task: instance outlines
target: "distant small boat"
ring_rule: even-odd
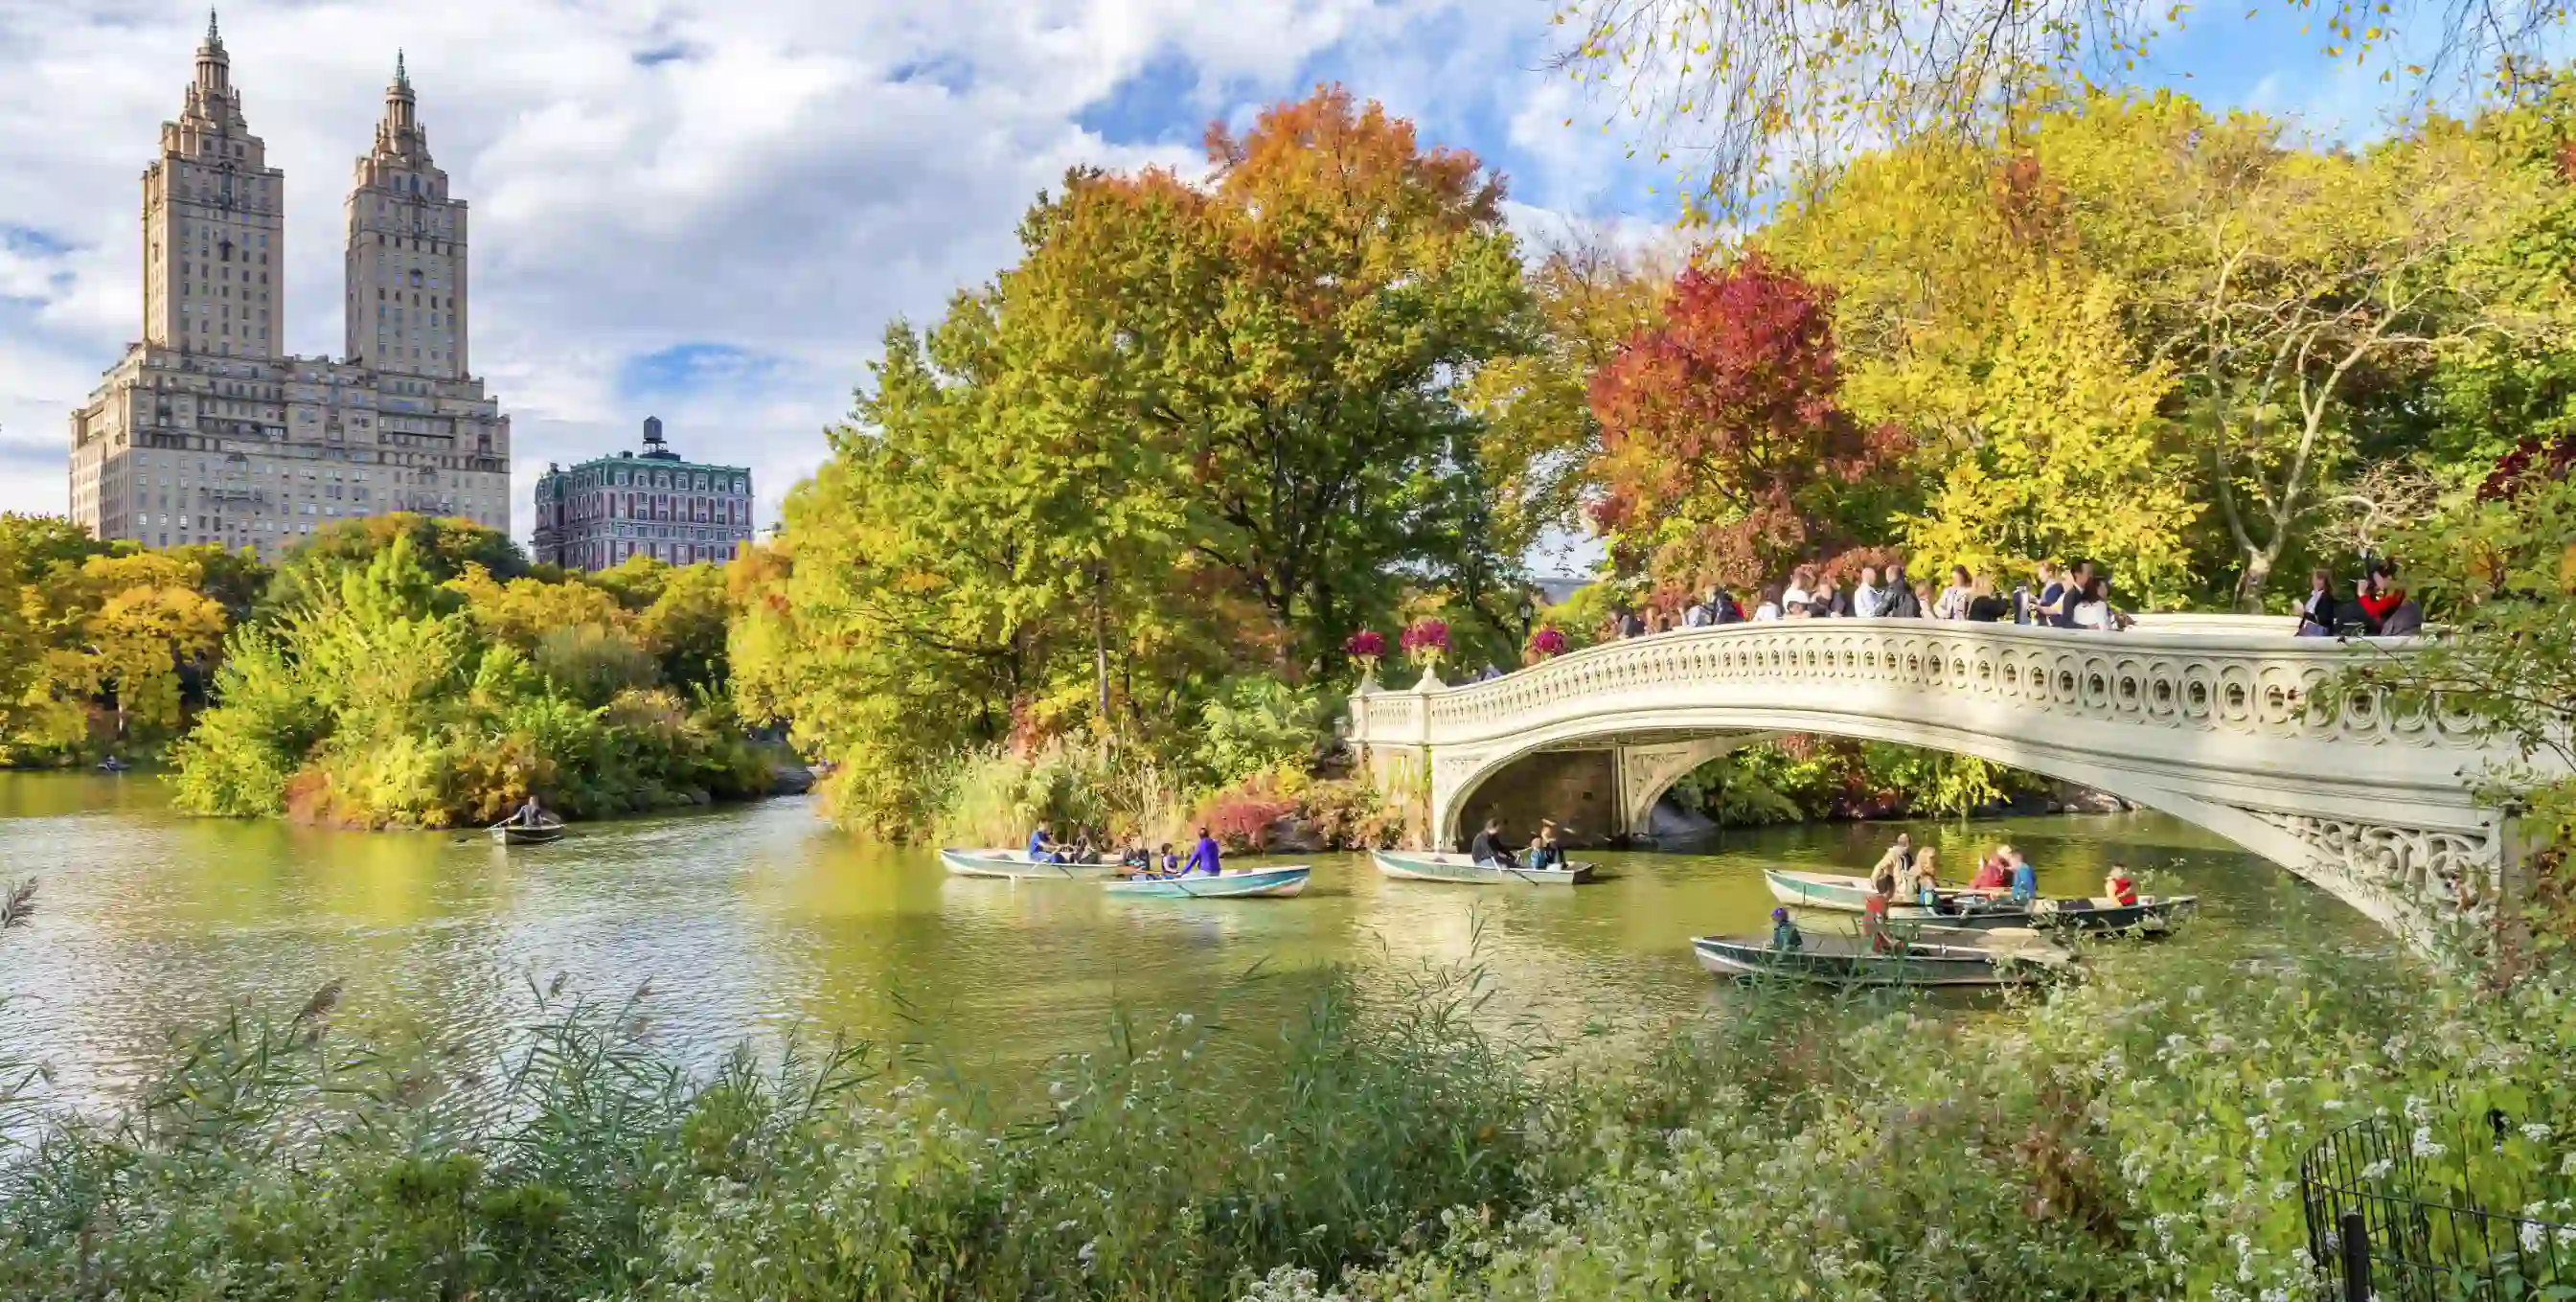
[[[565,833],[565,826],[560,822],[552,822],[535,826],[528,826],[513,822],[496,825],[489,829],[494,843],[502,845],[539,845],[550,844],[561,839]]]
[[[109,756],[101,760],[95,767],[98,771],[108,773],[122,773],[128,771],[130,766],[126,761],[114,756]]]
[[[1574,885],[1592,880],[1597,865],[1587,862],[1570,862],[1562,869],[1535,869],[1478,864],[1467,854],[1457,853],[1377,850],[1372,858],[1383,875],[1398,879],[1481,885],[1520,883],[1543,885]]]
[[[1815,984],[1878,986],[1985,986],[2027,983],[2043,979],[2072,961],[2070,956],[2030,932],[1960,932],[1934,928],[1891,929],[1891,935],[1905,937],[1889,950],[1875,949],[1864,937],[1852,934],[1806,933],[1798,950],[1773,949],[1767,937],[1703,937],[1692,940],[1694,953],[1703,968],[1717,975],[1779,978]]]
[[[1032,860],[1025,851],[1005,849],[965,849],[947,848],[940,851],[941,862],[951,874],[970,877],[1021,879],[1094,880],[1117,875],[1122,870],[1118,864],[1064,864]]]
[[[1307,864],[1269,868],[1260,868],[1214,875],[1187,874],[1168,878],[1131,878],[1104,882],[1103,890],[1114,895],[1154,898],[1274,898],[1295,896],[1304,890],[1312,870]]]
[[[2044,898],[2021,907],[2005,896],[1973,891],[1940,891],[1941,910],[1891,904],[1887,914],[1891,922],[1920,922],[1945,927],[1984,929],[2022,927],[2045,929],[2058,928],[2096,932],[2161,932],[2196,908],[2196,896],[2141,896],[2134,905],[2107,898]],[[1765,869],[1765,881],[1776,900],[1789,905],[1842,912],[1863,912],[1870,892],[1867,878]]]

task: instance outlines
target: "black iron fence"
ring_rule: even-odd
[[[2576,1297],[2576,1225],[2565,1204],[2540,1202],[2538,1189],[2509,1163],[2479,1161],[2481,1137],[2450,1130],[2436,1141],[2431,1127],[2385,1117],[2364,1120],[2331,1133],[2301,1162],[2301,1181],[2310,1252],[2319,1274],[2322,1298],[2335,1302],[2521,1302]],[[2509,1123],[2498,1113],[2485,1118],[2499,1149]]]

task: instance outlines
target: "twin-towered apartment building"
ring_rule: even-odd
[[[142,174],[143,332],[70,420],[72,517],[100,537],[160,546],[200,543],[252,548],[269,561],[331,521],[408,509],[509,530],[510,422],[470,369],[469,209],[432,159],[407,70],[399,54],[370,149],[359,157],[345,207],[344,357],[292,357],[284,351],[286,236],[283,171],[267,162],[264,141],[250,133],[225,47],[211,16],[178,120],[162,124],[159,157]],[[537,490],[537,559],[596,568],[638,553],[674,561],[723,558],[751,534],[748,470],[681,462],[664,448],[653,420],[645,454],[600,459],[546,477]]]

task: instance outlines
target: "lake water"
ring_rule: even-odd
[[[1111,1016],[1216,1008],[1238,1025],[1274,1024],[1305,996],[1299,974],[1345,962],[1373,981],[1422,963],[1484,962],[1501,1012],[1565,1023],[1588,1016],[1687,1013],[1723,997],[1686,947],[1693,934],[1762,931],[1772,904],[1759,877],[1765,864],[1860,872],[1900,829],[1941,848],[1950,874],[1999,839],[2025,848],[2049,893],[2092,893],[2112,858],[2150,874],[2149,889],[2200,893],[2203,917],[2165,945],[2393,952],[2395,944],[2343,905],[2225,842],[2162,815],[2071,816],[1941,824],[1819,825],[1734,832],[1700,852],[1599,854],[1612,879],[1584,888],[1479,888],[1385,881],[1359,856],[1322,856],[1307,894],[1288,900],[1174,902],[1109,898],[1087,885],[952,879],[926,850],[865,844],[830,829],[802,799],[579,827],[557,846],[505,850],[451,833],[364,834],[178,816],[150,777],[0,773],[0,882],[40,879],[36,921],[0,945],[0,1049],[49,1061],[68,1096],[97,1098],[165,1055],[169,1035],[246,1003],[288,1013],[328,981],[345,982],[344,1019],[453,1037],[501,1029],[532,1014],[530,986],[563,975],[572,990],[614,1000],[649,979],[648,1011],[660,1042],[691,1061],[708,1061],[745,1037],[830,1029],[915,1045],[970,1074],[1006,1080],[1054,1053],[1096,1047]]]

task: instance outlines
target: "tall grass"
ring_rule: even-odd
[[[1179,839],[1189,811],[1186,786],[1170,768],[1145,755],[1057,740],[1025,755],[997,746],[965,750],[950,759],[937,784],[931,833],[940,845],[1018,846],[1039,821],[1051,822],[1059,839],[1070,840],[1077,828],[1112,841],[1142,840],[1151,843]]]
[[[1576,1053],[1518,1031],[1472,967],[1381,979],[1322,973],[1284,1025],[1237,1025],[1216,1009],[1112,1026],[1095,1050],[1054,1060],[1025,1104],[989,1096],[909,1055],[851,1043],[733,1055],[712,1072],[683,1072],[639,1036],[647,996],[596,1005],[533,991],[521,1030],[496,1043],[401,1051],[334,1032],[335,990],[275,1019],[234,1018],[181,1045],[168,1073],[106,1121],[54,1114],[0,1168],[0,1296],[867,1298],[2226,1298],[2305,1295],[2295,1162],[2324,1130],[2352,1116],[2498,1108],[2513,1122],[2483,1163],[2508,1165],[2526,1195],[2576,1209],[2575,999],[2544,986],[2486,999],[2424,971],[2362,974],[2327,961],[2241,965],[2170,948],[2107,951],[2089,981],[1993,1014],[1937,1016],[1902,998],[1833,1003],[1757,988],[1712,1016]]]

